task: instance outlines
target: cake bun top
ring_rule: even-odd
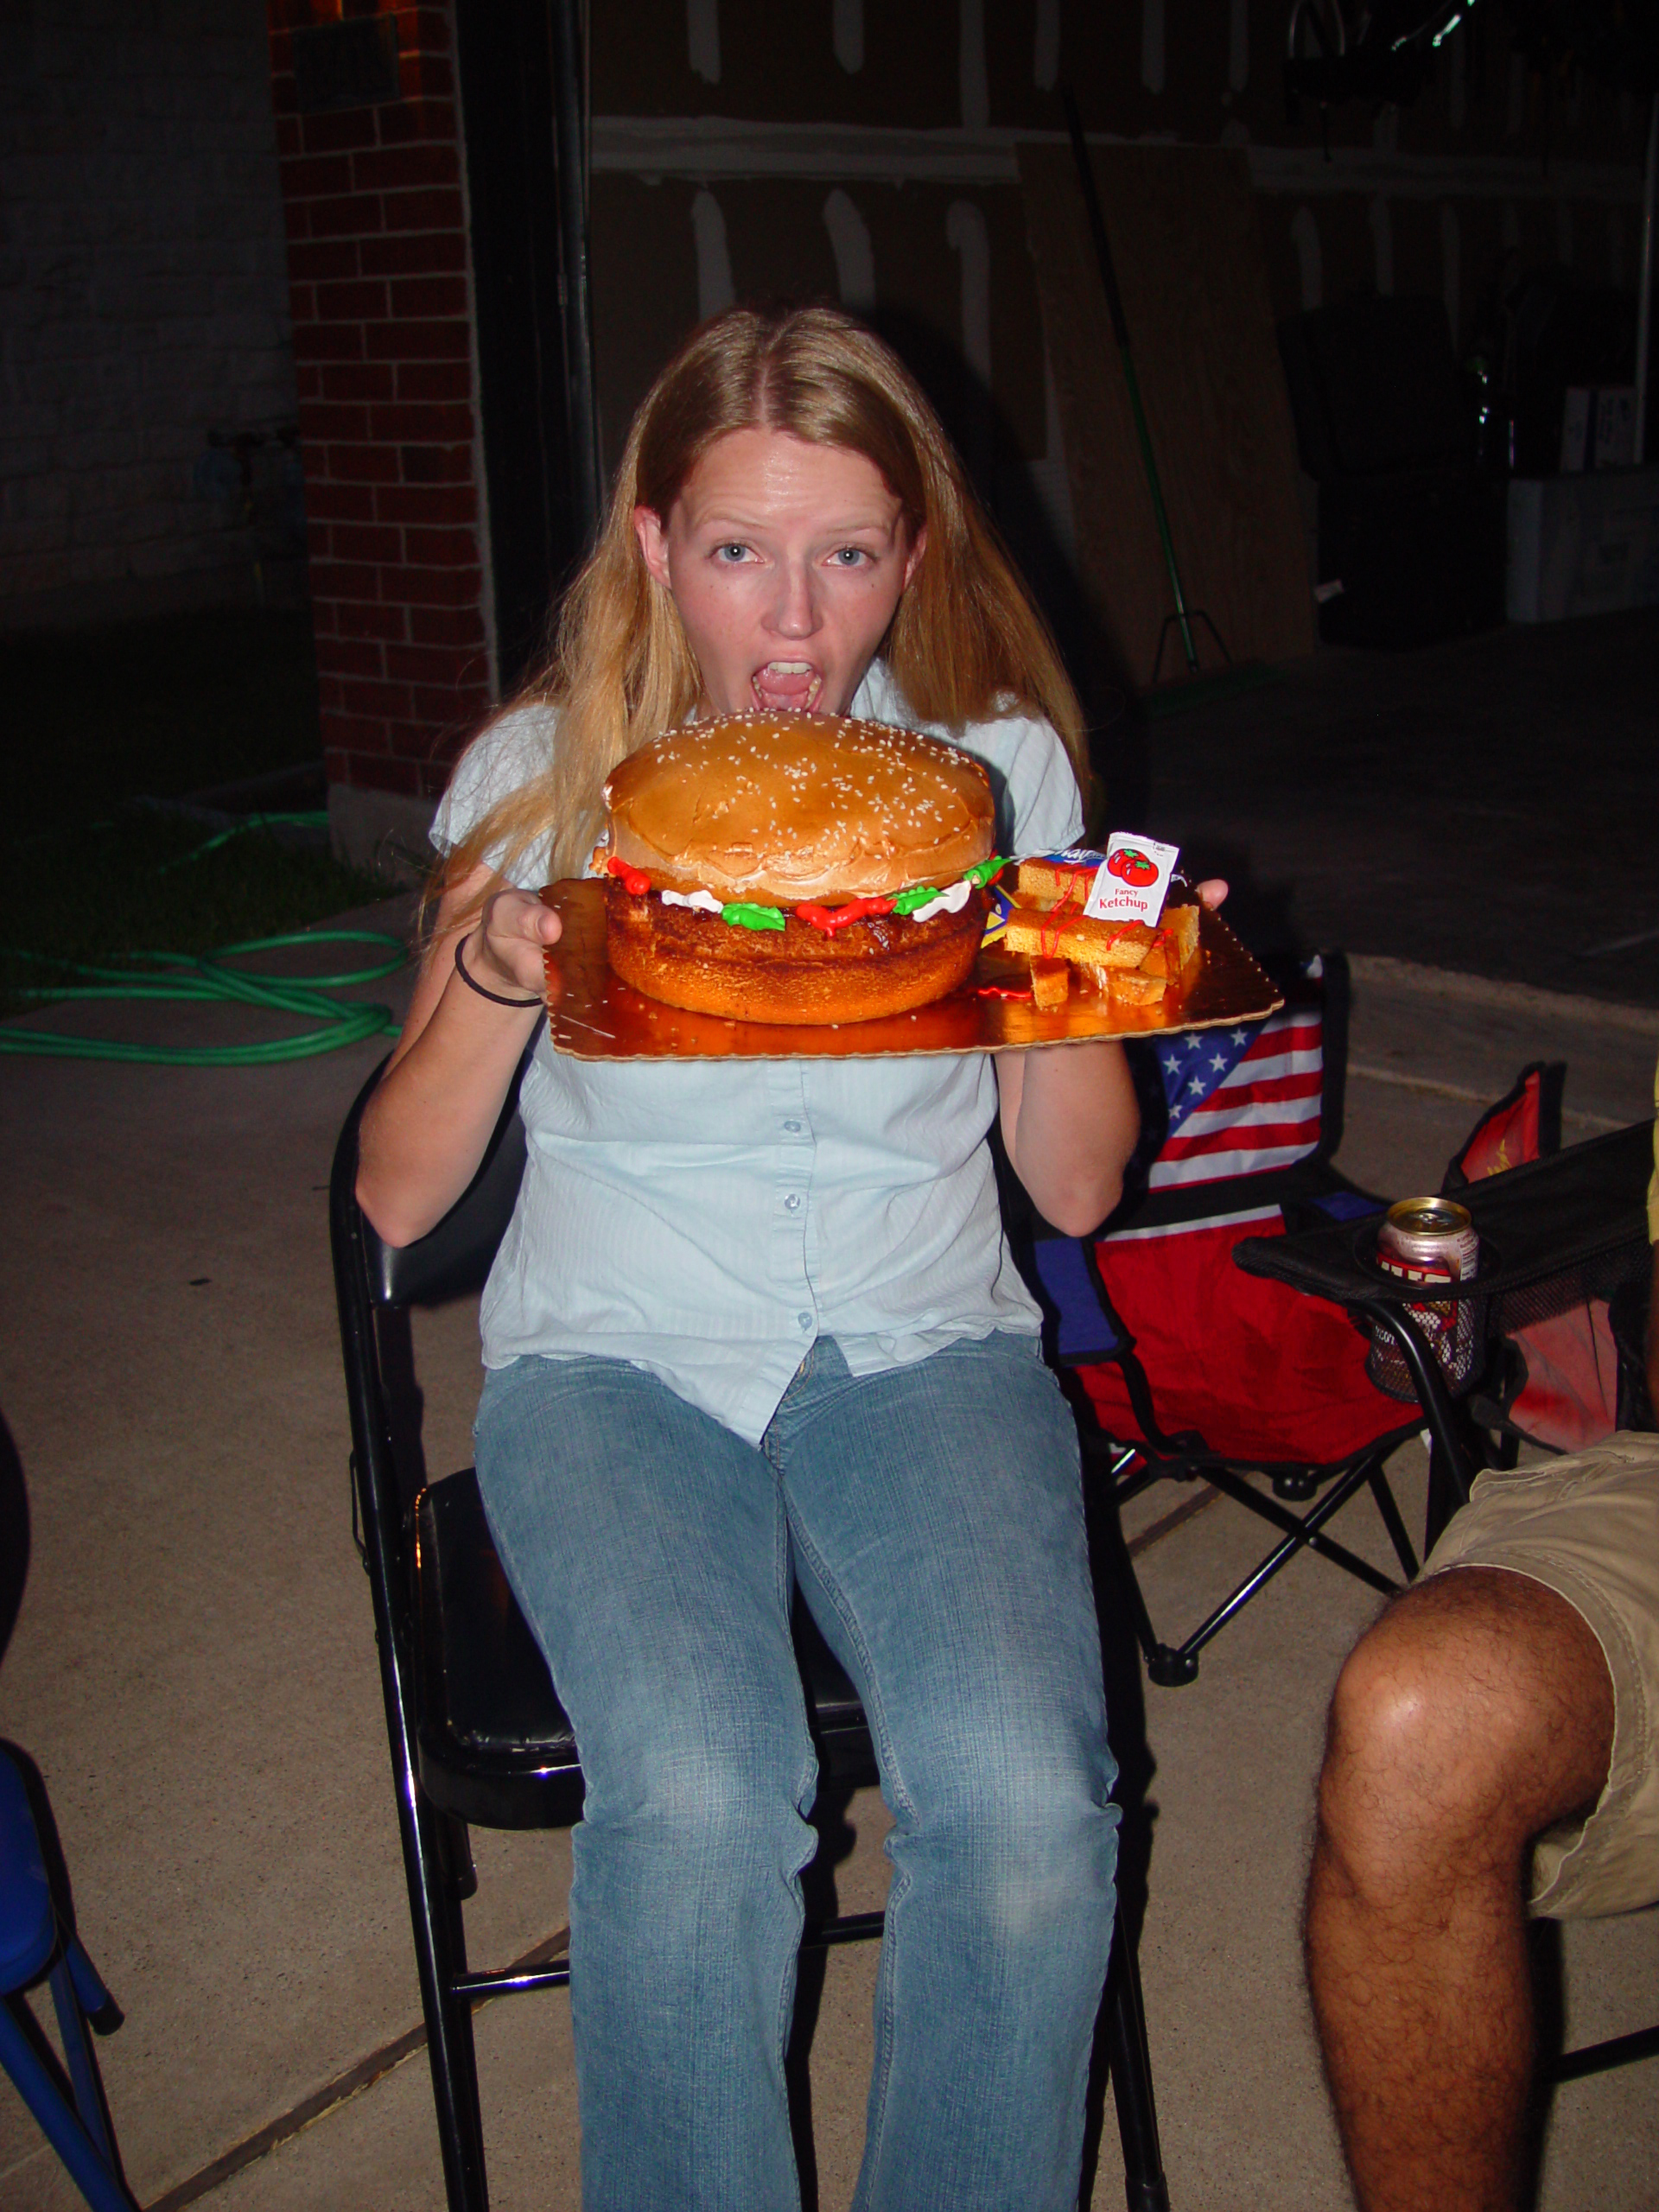
[[[656,889],[708,890],[725,899],[753,899],[780,904],[892,894],[916,884],[944,886],[992,855],[995,807],[987,772],[969,754],[934,737],[862,720],[756,711],[723,715],[679,728],[647,743],[618,764],[605,786],[613,854],[649,874]]]

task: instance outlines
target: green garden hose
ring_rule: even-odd
[[[200,957],[153,951],[135,953],[131,959],[151,966],[113,969],[49,961],[49,956],[19,951],[7,957],[43,961],[82,981],[29,987],[18,995],[52,1002],[95,999],[238,1003],[288,1015],[308,1017],[319,1026],[296,1034],[245,1046],[151,1046],[0,1025],[0,1052],[176,1066],[251,1066],[290,1061],[397,1032],[400,1025],[383,1004],[331,1000],[327,992],[384,978],[400,970],[409,957],[400,940],[379,931],[322,929],[251,940]],[[226,964],[235,959],[288,947],[350,941],[385,947],[388,956],[360,969],[295,980],[251,974]]]
[[[195,861],[238,836],[251,832],[284,826],[327,831],[330,818],[324,810],[299,810],[253,812],[235,821],[185,854],[163,864],[157,873],[166,873]]]

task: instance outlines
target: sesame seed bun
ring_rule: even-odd
[[[650,879],[650,893],[630,893],[614,878],[607,887],[608,958],[618,975],[646,995],[681,1007],[773,1023],[841,1023],[905,1011],[957,988],[973,971],[987,908],[983,893],[924,922],[895,914],[872,916],[827,931],[790,909],[891,896],[915,885],[950,886],[992,853],[995,810],[987,772],[969,754],[930,736],[862,721],[758,711],[716,718],[656,739],[619,765],[607,785],[611,855]],[[753,931],[662,899],[664,890],[785,908],[783,928]]]
[[[649,873],[655,888],[709,891],[723,899],[792,904],[893,893],[916,884],[949,884],[992,853],[995,806],[986,771],[969,754],[932,737],[861,720],[755,712],[716,717],[658,737],[619,764],[606,786],[612,850],[620,860]]]

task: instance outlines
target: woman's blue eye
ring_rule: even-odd
[[[747,549],[746,545],[737,542],[732,542],[721,545],[718,550],[722,558],[740,560],[747,554]]]
[[[867,557],[864,550],[854,547],[845,547],[838,550],[834,557],[836,563],[849,568],[861,564]]]

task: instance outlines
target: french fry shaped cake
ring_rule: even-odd
[[[1195,903],[1165,903],[1155,925],[1086,912],[1101,856],[1079,851],[1020,859],[1001,940],[1007,951],[1031,962],[1033,999],[1039,1007],[1065,1004],[1072,970],[1082,983],[1124,1012],[1160,1007],[1166,999],[1176,1000],[1192,981],[1200,961],[1200,910]]]

